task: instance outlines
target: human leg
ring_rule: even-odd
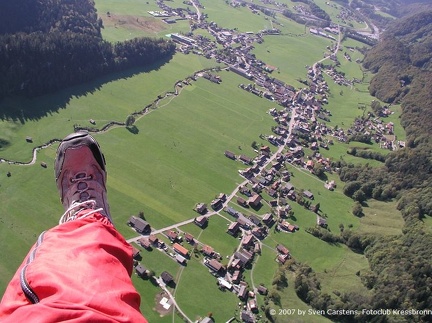
[[[66,211],[60,220],[60,224],[42,234],[14,276],[3,297],[0,307],[0,319],[6,322],[21,321],[26,318],[33,322],[56,322],[63,321],[86,322],[146,322],[139,310],[140,297],[131,283],[130,276],[132,272],[132,248],[116,230],[113,226],[106,197],[105,181],[106,177],[104,158],[95,140],[86,133],[77,133],[69,136],[60,144],[56,161],[56,180],[62,201]]]

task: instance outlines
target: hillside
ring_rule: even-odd
[[[97,16],[93,1],[88,0],[72,1],[58,1],[37,2],[29,0],[21,0],[16,2],[1,2],[0,10],[0,98],[16,95],[30,97],[38,96],[62,89],[69,86],[84,83],[106,74],[137,67],[148,66],[158,61],[169,59],[173,55],[175,47],[173,43],[164,39],[141,38],[114,44],[104,41],[101,36],[102,21]],[[2,112],[8,115],[7,111]]]
[[[40,231],[56,225],[61,208],[52,175],[57,140],[77,128],[89,129],[99,141],[107,159],[110,206],[117,229],[140,252],[135,264],[141,264],[149,273],[134,271],[132,279],[142,298],[141,309],[150,322],[199,322],[211,315],[212,321],[225,322],[233,317],[239,322],[250,318],[260,322],[429,322],[432,305],[432,271],[430,251],[432,247],[432,194],[431,85],[430,11],[395,21],[412,2],[419,9],[422,1],[326,1],[322,0],[280,1],[168,0],[95,0],[102,19],[98,17],[92,0],[38,1],[21,0],[0,5],[2,35],[0,39],[0,181],[1,260],[2,290]],[[369,20],[387,29],[380,41],[366,42],[347,34],[372,30]],[[153,244],[130,220],[132,214],[146,221],[159,243]],[[169,271],[176,281],[165,292],[151,279]],[[173,242],[185,247],[189,256],[179,264]],[[161,297],[175,298],[178,308],[162,309]],[[146,36],[177,34],[176,43]],[[321,35],[311,31],[322,26],[334,26]],[[209,221],[201,225],[198,204]],[[313,12],[313,24],[301,20]],[[391,310],[390,316],[377,313],[379,309]],[[154,17],[163,9],[169,17]],[[30,110],[43,110],[36,119]],[[369,14],[365,22],[357,13]],[[129,39],[137,34],[145,38]]]
[[[431,119],[432,95],[427,85],[432,81],[432,57],[431,53],[432,35],[432,12],[429,11],[396,21],[385,33],[381,42],[367,53],[364,62],[364,67],[376,72],[370,86],[371,93],[383,101],[392,103],[401,102],[403,110],[401,120],[407,134],[407,141],[404,149],[388,154],[384,167],[372,169],[368,167],[343,167],[341,173],[345,182],[345,192],[354,199],[359,191],[368,199],[373,198],[384,200],[398,199],[398,207],[406,221],[403,235],[386,239],[378,239],[366,242],[364,247],[371,266],[372,273],[368,280],[375,295],[367,302],[374,308],[399,308],[404,307],[420,309],[432,308],[431,284],[432,274],[431,258],[428,251],[432,246],[432,235],[424,221],[432,216],[432,162]],[[348,187],[356,187],[348,193]],[[428,319],[424,317],[419,321]]]

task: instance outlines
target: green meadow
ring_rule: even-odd
[[[267,112],[270,108],[281,108],[274,103],[239,89],[238,85],[248,81],[231,72],[221,71],[222,84],[215,84],[201,78],[180,89],[179,95],[162,99],[154,110],[136,120],[134,129],[114,127],[103,133],[94,134],[107,158],[109,203],[116,227],[128,239],[138,236],[126,223],[128,218],[142,211],[153,228],[159,229],[196,217],[193,207],[199,202],[209,203],[219,193],[230,193],[243,179],[237,173],[246,166],[224,157],[224,150],[253,157],[252,141],[261,143],[260,134],[270,134],[274,122]],[[74,125],[91,126],[91,118],[99,128],[111,121],[124,122],[129,114],[141,110],[166,93],[174,91],[175,84],[200,70],[217,66],[216,62],[194,55],[185,55],[178,53],[171,60],[143,69],[137,69],[107,76],[91,82],[32,100],[14,98],[1,101],[0,139],[7,144],[0,147],[0,158],[28,163],[32,157],[32,149],[54,138],[60,139],[72,131]],[[0,231],[2,238],[0,253],[0,291],[4,292],[5,287],[40,232],[56,225],[63,211],[54,181],[54,161],[57,143],[38,152],[36,164],[22,166],[0,163]],[[279,242],[287,246],[295,259],[312,267],[317,273],[324,291],[330,293],[336,290],[343,292],[364,288],[355,272],[369,268],[364,256],[353,252],[343,245],[326,243],[305,232],[306,228],[316,225],[316,214],[289,200],[295,215],[289,221],[301,227],[298,232],[291,234],[270,230],[270,234],[263,242],[262,254],[255,259],[253,269],[245,272],[245,281],[256,286],[263,282],[270,289],[273,276],[277,268],[275,247]],[[202,264],[202,255],[193,255],[184,268],[160,250],[146,251],[140,247],[143,264],[158,275],[166,270],[176,277],[177,287],[171,290],[180,306],[190,319],[196,320],[212,312],[216,321],[223,322],[238,314],[238,299],[236,295],[218,289],[214,278]],[[403,223],[395,204],[370,201],[364,208],[365,217],[357,218],[351,214],[353,201],[342,194],[343,185],[335,174],[327,174],[339,184],[333,193],[324,188],[324,182],[306,171],[289,165],[288,170],[294,174],[291,180],[296,189],[311,189],[332,232],[337,234],[340,224],[360,232],[382,234],[399,234]],[[296,79],[306,77],[306,67],[322,58],[331,41],[305,33],[306,27],[294,23],[278,14],[276,18],[283,34],[279,36],[265,36],[263,44],[256,44],[253,53],[265,62],[278,68],[272,75],[298,88],[301,84]],[[189,30],[189,23],[184,21],[168,25],[149,15],[146,11],[159,10],[154,1],[128,0],[96,0],[96,7],[104,23],[103,38],[113,42],[140,36],[163,36],[169,33]],[[330,93],[328,108],[333,114],[329,125],[347,128],[362,112],[358,103],[369,105],[372,99],[367,92],[368,75],[363,83],[350,88],[336,85],[327,77]],[[271,26],[263,14],[257,15],[245,7],[233,8],[223,1],[201,0],[209,21],[214,21],[224,27],[256,32]],[[210,245],[223,256],[224,263],[240,241],[225,232],[231,216],[221,210],[221,216],[213,215],[204,231],[192,223],[178,228],[190,233],[202,243]],[[142,298],[142,311],[150,322],[182,322],[177,314],[159,315],[154,309],[156,296],[161,292],[160,288],[134,274],[133,281]],[[336,142],[328,151],[320,151],[325,157],[380,166],[378,162],[360,159],[346,154],[348,148],[360,143],[341,144]],[[293,274],[288,274],[289,285],[281,294],[282,308],[311,309],[295,295]],[[342,70],[350,77],[362,78],[363,72],[355,61],[360,55],[357,51],[352,54],[354,62],[347,62],[339,55]],[[266,203],[257,211],[242,208],[233,201],[229,205],[245,214],[264,214],[271,211]],[[395,123],[398,138],[404,138],[403,129],[399,126],[400,107],[393,107],[395,113],[387,119]],[[321,322],[327,320],[318,315],[290,318],[294,322]],[[187,8],[181,0],[174,0],[175,6]],[[286,316],[278,316],[276,322],[285,322]],[[356,46],[355,42],[347,40],[345,46]],[[264,298],[258,296],[259,305],[264,304]],[[32,137],[32,143],[26,142],[26,137]],[[263,192],[264,199],[272,199]],[[40,167],[43,161],[48,167]],[[368,149],[377,149],[375,144]]]

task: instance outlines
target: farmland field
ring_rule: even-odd
[[[0,123],[0,139],[8,144],[0,147],[0,158],[28,163],[32,157],[32,149],[55,138],[60,139],[72,131],[74,125],[91,126],[91,118],[99,129],[110,121],[124,122],[129,115],[142,109],[174,89],[176,84],[202,70],[212,68],[222,81],[219,85],[202,77],[176,88],[179,92],[158,101],[150,112],[136,119],[133,129],[120,126],[95,134],[107,159],[109,201],[114,223],[127,240],[139,235],[126,224],[130,216],[143,212],[154,230],[158,230],[198,216],[193,209],[197,202],[209,204],[219,193],[230,193],[245,179],[238,175],[246,166],[223,156],[226,150],[252,157],[257,156],[251,144],[269,145],[260,135],[270,135],[275,122],[268,112],[271,108],[282,109],[277,103],[240,89],[239,84],[250,82],[233,72],[222,69],[224,65],[194,54],[176,53],[172,59],[143,69],[135,69],[101,78],[96,81],[32,100],[8,99],[0,102],[0,111],[14,111],[16,118],[3,117]],[[40,232],[55,225],[63,211],[54,181],[53,169],[57,143],[39,151],[34,165],[16,165],[0,162],[0,232],[2,236],[0,259],[9,259],[0,263],[0,291],[4,291],[6,285]],[[271,230],[262,243],[262,253],[254,259],[252,269],[245,271],[245,281],[250,285],[263,284],[270,288],[277,268],[275,246],[280,243],[286,245],[296,260],[312,267],[320,279],[323,291],[330,293],[336,290],[342,292],[364,288],[356,272],[368,269],[368,262],[363,255],[355,253],[342,244],[329,244],[304,231],[316,225],[316,214],[290,200],[294,215],[288,220],[300,228],[295,234]],[[239,313],[237,294],[219,291],[215,278],[202,263],[203,255],[192,255],[186,266],[181,266],[161,250],[146,251],[139,247],[143,264],[157,275],[166,270],[176,278],[176,287],[169,289],[189,319],[196,320],[212,312],[216,321],[224,322]],[[335,173],[327,175],[329,180],[334,179],[338,185],[334,192],[324,188],[324,182],[304,169],[288,164],[286,169],[292,174],[291,183],[299,190],[312,191],[331,232],[338,233],[340,225],[353,230],[383,234],[400,234],[402,219],[396,211],[395,203],[370,202],[364,209],[365,217],[359,218],[352,216],[353,201],[342,193],[343,184]],[[296,87],[304,86],[297,79],[306,79],[307,67],[321,59],[332,41],[306,33],[306,27],[277,14],[276,18],[283,35],[265,36],[263,44],[256,44],[253,53],[268,64],[277,67],[272,76]],[[188,20],[167,25],[146,12],[159,9],[154,1],[124,0],[96,0],[96,8],[104,23],[103,38],[112,42],[143,36],[162,37],[169,33],[190,31]],[[326,76],[330,89],[329,104],[325,106],[333,114],[328,125],[348,128],[356,117],[368,111],[372,99],[366,91],[370,75],[365,75],[363,82],[350,87],[339,86]],[[270,21],[262,14],[253,14],[245,7],[233,8],[224,1],[200,0],[209,19],[226,28],[255,32],[269,27]],[[229,256],[238,246],[240,241],[226,233],[227,226],[236,219],[221,210],[220,215],[211,215],[207,229],[202,229],[192,223],[179,226],[179,231],[191,233],[200,242],[211,246],[222,255],[225,266]],[[142,297],[142,311],[150,322],[183,322],[182,318],[175,313],[160,315],[155,309],[160,288],[134,274],[133,282]],[[359,143],[336,143],[327,151],[321,151],[325,158],[381,165],[375,161],[361,159],[347,154],[349,147],[366,147]],[[281,294],[281,308],[312,309],[297,297],[294,286],[294,277],[291,271],[288,275],[288,286]],[[362,55],[356,50],[350,63],[340,58],[341,68],[351,78],[363,78],[363,73],[355,59]],[[246,215],[271,213],[270,196],[263,192],[264,204],[259,210],[241,208],[233,199],[229,205]],[[394,121],[398,137],[404,138],[403,130],[398,123],[399,106],[389,120]],[[297,322],[321,322],[329,320],[317,315],[304,318],[292,317]],[[171,2],[179,7],[195,9],[179,0]],[[377,145],[369,145],[368,150],[381,151]],[[345,45],[355,47],[358,43],[348,40]],[[264,297],[258,296],[258,305],[264,305]],[[158,233],[158,237],[170,245],[167,238]],[[366,104],[366,110],[359,109],[359,103]],[[197,31],[209,37],[209,32]],[[32,143],[25,141],[30,135]],[[270,146],[273,152],[278,147]]]

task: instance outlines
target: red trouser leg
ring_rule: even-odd
[[[140,297],[132,284],[130,277],[132,273],[132,248],[116,230],[106,218],[98,214],[68,222],[55,227],[42,234],[20,267],[7,288],[0,305],[0,322],[58,322],[62,321],[79,322],[147,322],[140,312]]]

